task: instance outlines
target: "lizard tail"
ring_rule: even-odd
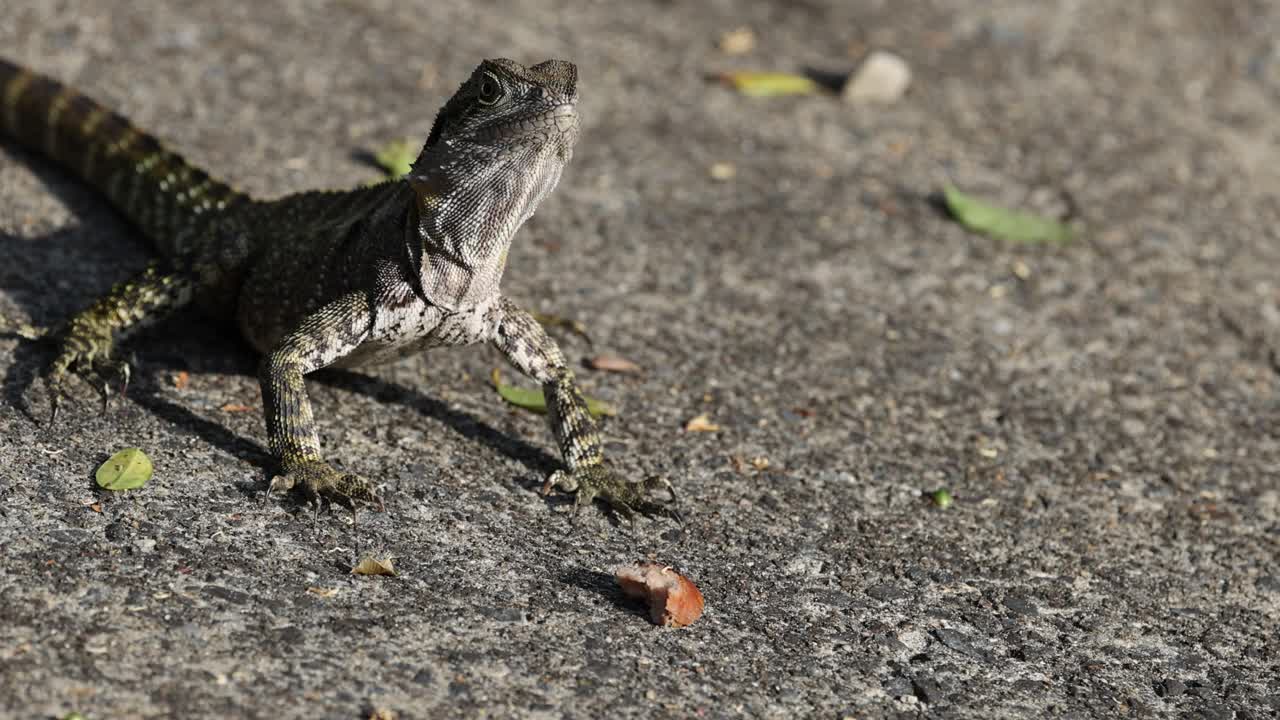
[[[29,148],[46,154],[106,194],[116,207],[143,230],[165,257],[185,254],[206,217],[210,219],[230,207],[248,201],[248,197],[214,178],[164,147],[156,138],[135,128],[128,120],[70,87],[0,58],[0,134],[7,134]]]

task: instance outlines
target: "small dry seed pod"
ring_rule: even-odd
[[[626,595],[647,601],[652,622],[660,626],[679,627],[689,625],[698,619],[703,611],[704,603],[702,595],[694,583],[668,566],[650,562],[643,562],[633,565],[620,567],[615,574],[619,584]]]

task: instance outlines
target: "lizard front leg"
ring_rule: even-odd
[[[114,344],[141,328],[158,321],[192,300],[195,284],[187,275],[166,271],[158,264],[152,264],[132,280],[119,283],[89,307],[71,317],[55,335],[59,345],[57,353],[48,370],[47,379],[51,402],[51,422],[56,419],[68,372],[83,375],[91,370],[103,378],[111,371],[121,376],[125,385],[129,379],[129,366],[113,357]],[[104,379],[102,391],[104,407],[110,395]]]
[[[672,509],[647,499],[645,491],[666,485],[662,481],[630,482],[621,479],[605,466],[601,442],[595,423],[558,346],[532,316],[504,297],[500,302],[500,312],[493,332],[494,344],[519,371],[542,384],[552,430],[569,471],[555,471],[547,485],[576,493],[575,511],[599,498],[621,515],[629,518],[635,513],[676,515]]]
[[[356,502],[382,503],[372,485],[362,477],[334,469],[322,457],[312,408],[306,393],[303,376],[332,363],[357,348],[367,338],[372,322],[370,304],[364,294],[352,293],[329,303],[308,317],[295,329],[284,337],[262,362],[260,375],[270,450],[280,463],[283,474],[272,479],[269,492],[286,491],[300,485],[312,501],[328,500],[353,509]]]

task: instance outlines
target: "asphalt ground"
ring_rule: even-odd
[[[570,358],[613,352],[643,367],[638,376],[579,369],[586,390],[620,408],[604,425],[612,465],[630,477],[666,476],[679,488],[686,520],[617,524],[598,511],[570,523],[568,499],[536,492],[558,461],[543,419],[502,403],[487,380],[501,358],[487,347],[439,351],[368,371],[318,374],[308,382],[330,458],[384,483],[387,512],[319,516],[293,498],[263,498],[270,469],[252,353],[227,328],[188,312],[128,343],[135,379],[127,398],[102,414],[90,392],[52,428],[38,375],[45,351],[12,338],[0,341],[0,716],[362,718],[381,708],[402,717],[1270,717],[1280,710],[1280,445],[1277,441],[1280,224],[1280,5],[1239,1],[597,3],[2,1],[0,53],[88,90],[211,171],[261,196],[372,181],[367,151],[402,137],[424,137],[437,109],[482,57],[573,59],[580,67],[584,136],[558,190],[516,239],[503,288],[527,307],[582,321],[594,342],[559,333]],[[146,263],[146,244],[100,198],[37,155],[0,143],[0,315],[44,325],[61,319]],[[915,76],[907,95],[889,106],[849,106],[834,94],[750,99],[707,78],[742,68],[846,74],[873,48],[907,59]],[[1001,204],[1069,219],[1080,231],[1063,245],[1020,245],[969,232],[938,209],[935,194],[948,183]],[[704,617],[685,629],[656,629],[613,583],[617,566],[647,557],[681,568],[707,596]],[[97,490],[93,470],[120,447],[142,447],[155,463],[154,479],[126,495]],[[365,553],[394,556],[397,577],[353,577],[350,567]],[[755,30],[755,48],[740,56],[720,51],[718,37],[742,25]],[[685,432],[685,422],[705,413],[718,432]],[[944,487],[955,501],[944,510],[929,495]]]

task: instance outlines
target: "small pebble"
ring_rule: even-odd
[[[938,682],[931,677],[923,675],[917,677],[912,680],[913,689],[916,697],[922,702],[929,704],[935,704],[939,702],[943,699],[943,692],[941,687]]]
[[[1255,581],[1255,587],[1261,592],[1280,593],[1280,575],[1272,574],[1259,577]]]
[[[719,181],[725,181],[733,178],[736,174],[736,168],[732,163],[724,162],[716,162],[709,167],[709,174],[712,179]]]
[[[842,93],[844,101],[851,104],[876,103],[893,103],[900,99],[905,93],[911,83],[911,69],[907,62],[897,55],[884,51],[873,51],[866,58],[845,84]]]
[[[1171,698],[1180,696],[1185,693],[1187,688],[1183,682],[1174,678],[1165,678],[1162,682],[1158,683],[1156,689],[1158,696]]]
[[[727,55],[740,55],[748,53],[756,47],[756,37],[751,28],[743,26],[726,32],[721,35],[718,44],[720,51]]]

